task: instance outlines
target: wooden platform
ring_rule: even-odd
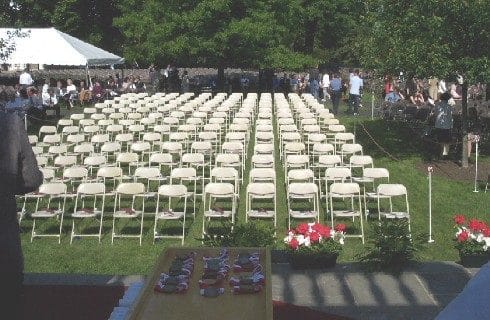
[[[216,256],[221,249],[215,248],[170,248],[163,252],[157,261],[154,270],[148,279],[146,284],[131,313],[129,319],[133,320],[140,319],[151,320],[155,319],[176,320],[196,320],[223,319],[246,320],[272,320],[273,316],[270,251],[264,248],[229,248],[229,261],[232,266],[239,252],[259,252],[262,266],[265,273],[266,283],[262,291],[254,294],[233,294],[227,280],[224,284],[225,293],[215,298],[210,298],[201,296],[198,282],[203,272],[203,256]],[[194,270],[187,292],[182,294],[167,294],[155,292],[153,287],[162,272],[168,272],[169,267],[175,256],[192,252],[196,252]],[[235,274],[231,269],[228,276]]]

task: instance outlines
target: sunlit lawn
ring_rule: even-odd
[[[180,246],[179,240],[162,240],[153,245],[153,216],[147,216],[145,222],[143,245],[139,246],[138,239],[116,239],[114,245],[111,244],[112,217],[110,213],[112,208],[112,203],[104,220],[103,240],[100,245],[96,239],[77,239],[70,245],[71,222],[69,213],[73,204],[68,202],[65,218],[63,234],[60,245],[55,238],[37,238],[30,242],[31,219],[27,218],[22,221],[22,237],[26,272],[94,273],[105,274],[144,274],[149,272],[157,256],[168,246]],[[404,184],[408,189],[413,232],[428,234],[428,181],[426,172],[417,169],[417,165],[427,158],[427,150],[419,138],[403,125],[365,118],[354,119],[346,116],[341,116],[340,121],[356,134],[356,139],[364,146],[364,154],[373,156],[376,167],[384,167],[390,170],[390,182]],[[420,258],[424,260],[457,260],[457,252],[453,247],[452,238],[454,234],[452,216],[457,213],[463,213],[470,216],[488,220],[490,197],[490,193],[473,193],[473,183],[456,181],[433,176],[433,231],[435,243],[425,245],[425,250],[420,253]],[[283,168],[278,155],[276,155],[277,188],[278,206],[277,210],[278,224],[276,248],[283,248],[282,239],[287,229],[287,207],[285,191]],[[200,246],[202,220],[202,207],[199,201],[199,209],[195,220],[187,219],[186,246]],[[365,249],[359,239],[348,239],[340,258],[343,261],[355,261],[357,254]],[[245,184],[241,189],[237,219],[240,223],[245,221]],[[362,128],[361,122],[382,148],[398,160],[393,159],[375,145]],[[320,220],[330,223],[323,207]],[[378,220],[369,219],[365,226],[367,232],[371,223]],[[244,181],[248,181],[249,156]],[[253,153],[253,146],[249,145],[249,155]],[[482,161],[490,161],[487,155]],[[473,171],[468,171],[468,175],[473,175]]]

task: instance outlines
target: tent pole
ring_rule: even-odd
[[[87,85],[89,88],[92,87],[91,78],[90,76],[88,62],[86,65],[86,78],[87,82],[86,80]]]

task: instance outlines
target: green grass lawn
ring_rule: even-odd
[[[37,238],[30,242],[31,219],[27,218],[22,221],[21,228],[26,272],[54,272],[77,273],[118,274],[144,274],[149,272],[159,254],[168,246],[180,246],[179,240],[162,240],[153,245],[153,216],[148,216],[145,221],[143,245],[139,246],[138,239],[116,239],[114,245],[111,245],[111,230],[112,218],[109,213],[104,220],[103,240],[100,245],[96,239],[86,239],[76,240],[70,245],[71,220],[66,213],[62,238],[60,245],[55,238]],[[417,168],[431,156],[425,144],[403,124],[370,119],[361,117],[357,119],[341,116],[340,121],[356,134],[357,140],[364,146],[364,154],[373,156],[376,167],[384,167],[390,170],[390,182],[404,184],[408,189],[413,232],[428,234],[428,181],[426,172]],[[435,243],[425,245],[425,249],[419,255],[422,260],[457,260],[457,252],[453,247],[452,239],[454,235],[452,217],[456,213],[488,220],[490,197],[490,193],[473,193],[473,183],[449,180],[435,175],[433,179],[433,231]],[[283,166],[276,155],[278,219],[277,241],[276,248],[284,248],[282,240],[287,228],[287,207],[284,182]],[[195,220],[187,219],[186,246],[200,246],[202,220],[202,205],[200,204]],[[340,261],[356,261],[356,255],[366,249],[359,239],[348,239],[340,257]],[[245,183],[241,189],[237,219],[240,223],[245,221]],[[248,170],[254,146],[250,145],[244,181],[248,181]],[[380,150],[362,128],[362,125],[368,130],[374,139],[386,152]],[[323,209],[320,220],[329,223],[330,219],[326,219]],[[368,220],[365,226],[366,232],[372,222],[378,220]],[[481,160],[490,163],[490,158],[484,155]],[[72,203],[67,203],[67,213],[72,207]],[[473,171],[468,171],[468,175],[473,175]],[[31,132],[35,132],[36,128],[31,128]],[[272,223],[268,221],[261,223]]]

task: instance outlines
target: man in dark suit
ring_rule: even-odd
[[[19,226],[17,218],[17,208],[15,196],[34,191],[39,187],[43,179],[42,174],[38,168],[36,159],[28,140],[22,118],[14,111],[9,111],[3,107],[5,101],[0,101],[0,148],[0,277],[0,311],[2,319],[21,319],[21,296],[23,276],[23,258],[21,246]]]

